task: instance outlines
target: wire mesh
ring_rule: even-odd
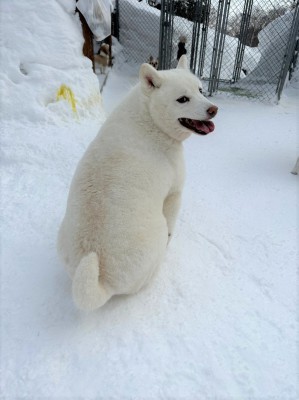
[[[293,68],[297,61],[299,29],[298,0],[120,0],[119,5],[119,37],[127,62],[137,65],[148,60],[150,56],[159,57],[159,69],[175,68],[179,54],[186,51],[190,64],[190,69],[203,80],[207,81],[208,91],[210,95],[218,91],[251,98],[273,99],[279,97],[289,70]]]
[[[152,6],[145,0],[140,1],[136,0],[121,0],[118,2],[119,28],[119,41],[123,48],[123,54],[126,62],[134,66],[140,66],[141,63],[148,62],[150,56],[156,59],[158,58],[159,50],[160,15],[160,10]],[[167,40],[165,43],[166,47],[169,46]]]

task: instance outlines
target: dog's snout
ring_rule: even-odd
[[[217,114],[218,108],[219,107],[212,105],[214,106],[209,107],[207,111],[207,112],[210,117],[211,118],[212,118]]]

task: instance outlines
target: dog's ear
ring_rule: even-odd
[[[145,94],[149,94],[155,89],[160,87],[162,82],[162,79],[159,72],[154,68],[150,65],[146,63],[145,63],[141,65],[139,76],[142,90]]]
[[[188,61],[186,55],[182,55],[179,60],[178,63],[177,68],[182,69],[188,69]]]

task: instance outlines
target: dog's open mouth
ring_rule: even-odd
[[[213,131],[215,127],[213,122],[211,121],[203,121],[186,118],[180,118],[178,119],[180,123],[180,124],[188,129],[189,129],[198,134],[205,135]]]

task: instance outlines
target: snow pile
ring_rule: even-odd
[[[98,81],[92,70],[91,61],[82,54],[83,39],[81,25],[79,18],[75,11],[75,0],[46,0],[42,2],[35,0],[25,1],[12,0],[0,2],[1,25],[0,81],[1,101],[1,119],[26,119],[30,121],[54,121],[61,119],[76,119],[90,116],[99,117],[103,114]],[[57,102],[57,94],[61,85],[66,85],[74,99],[77,112],[73,111],[69,101],[63,99]]]
[[[283,15],[277,18],[267,25],[258,35],[259,43],[258,48],[262,54],[258,64],[251,74],[246,77],[246,81],[250,82],[267,83],[277,83],[281,69],[286,49],[289,39],[292,23],[294,16],[294,10],[287,12]]]

